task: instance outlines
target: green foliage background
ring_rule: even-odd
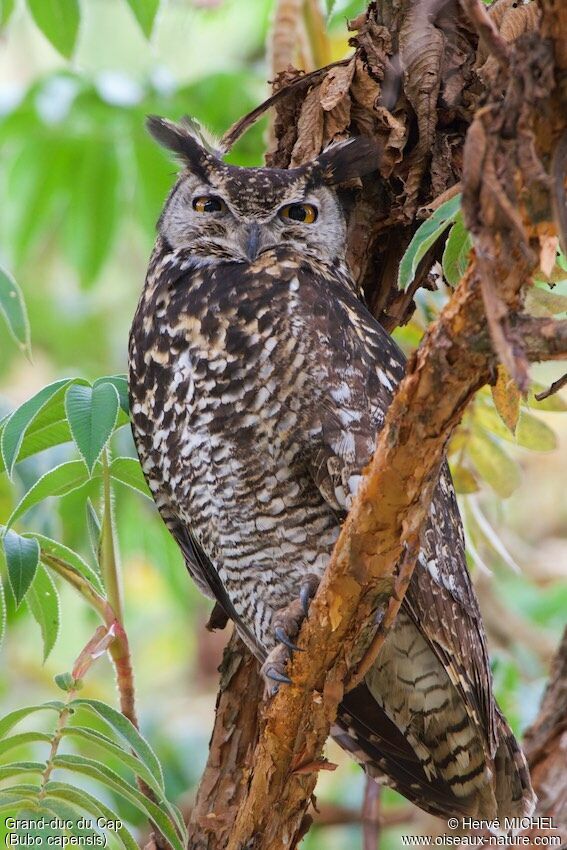
[[[204,631],[209,606],[195,589],[144,488],[129,432],[120,375],[126,371],[126,335],[142,283],[159,210],[173,179],[174,167],[146,136],[143,123],[148,112],[178,118],[188,113],[219,134],[266,95],[265,46],[273,0],[83,0],[2,0],[0,68],[0,267],[0,312],[0,392],[0,431],[4,430],[2,469],[17,459],[12,478],[0,471],[0,526],[12,522],[1,565],[5,603],[3,658],[0,667],[0,714],[64,697],[53,678],[69,670],[101,620],[52,567],[51,556],[66,558],[100,590],[99,523],[104,520],[105,464],[113,494],[113,509],[124,588],[125,620],[134,661],[141,728],[159,761],[136,738],[134,771],[156,782],[157,793],[182,807],[190,798],[205,761],[223,636]],[[497,696],[519,734],[535,715],[549,660],[567,610],[567,504],[564,494],[567,430],[566,404],[557,398],[544,404],[517,399],[502,377],[499,395],[483,390],[451,445],[451,459],[467,528],[471,568],[478,583],[490,637]],[[81,775],[73,782],[118,815],[139,840],[148,826],[142,803],[123,789],[134,786],[125,765],[131,742],[115,717],[109,725],[92,700],[116,705],[112,669],[104,654],[87,673],[70,727],[85,730],[66,735],[56,778],[71,770]],[[24,716],[13,749],[0,749],[0,839],[4,813],[18,808],[7,789],[15,783],[8,765],[21,764],[20,785],[36,774],[29,765],[45,763],[57,715],[53,709]],[[469,251],[457,207],[440,214],[417,238],[399,275],[406,285],[425,247],[450,228],[442,266],[448,285],[457,282]],[[342,769],[320,777],[320,798],[348,807],[360,805],[362,773],[330,744],[330,756]],[[448,295],[442,284],[439,292],[420,295],[415,319],[396,336],[407,351],[411,350]],[[534,313],[565,313],[567,291],[560,257],[552,291],[542,279],[530,303]],[[11,438],[6,417],[47,385],[64,378],[78,379],[52,393],[18,447],[25,410],[13,418]],[[331,52],[338,57],[347,50],[345,18],[361,10],[363,2],[337,3],[327,9]],[[243,166],[261,163],[265,121],[244,136],[229,158]],[[325,848],[346,850],[361,846],[357,825],[325,830]],[[54,812],[77,811],[87,800],[53,787]],[[558,368],[547,365],[533,371],[541,385],[557,378]],[[397,848],[400,829],[385,831],[382,847]],[[82,759],[99,759],[108,772],[98,778]],[[29,336],[17,286],[27,304],[33,361],[29,357]],[[404,804],[392,793],[385,794],[385,810]],[[321,847],[322,835],[314,830],[304,847]],[[72,549],[74,556],[45,542],[46,537]],[[70,677],[57,680],[64,690],[70,688]]]

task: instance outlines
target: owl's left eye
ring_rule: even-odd
[[[194,198],[192,204],[194,210],[200,213],[205,213],[222,212],[226,210],[226,206],[223,200],[215,196],[199,196]]]
[[[318,210],[314,205],[306,203],[294,203],[284,206],[279,213],[280,217],[285,220],[291,220],[300,223],[307,224],[311,224],[316,221],[318,214]]]

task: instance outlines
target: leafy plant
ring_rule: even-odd
[[[81,8],[79,0],[26,0],[28,10],[38,28],[57,51],[67,59],[71,58],[75,48],[80,29],[81,15]],[[146,38],[151,37],[156,17],[161,0],[125,0]],[[14,0],[2,0],[0,7],[0,27],[5,26],[9,21],[15,6]]]
[[[0,768],[0,779],[13,779],[15,783],[0,789],[0,809],[18,812],[24,808],[31,820],[63,811],[81,812],[97,817],[115,817],[101,801],[80,787],[51,779],[54,768],[92,778],[125,799],[147,817],[174,848],[182,849],[185,829],[180,814],[166,799],[161,768],[153,752],[136,729],[128,641],[124,630],[112,505],[113,487],[123,485],[149,496],[138,461],[126,456],[110,458],[110,439],[128,420],[128,396],[125,375],[113,375],[90,383],[84,379],[61,379],[43,388],[0,422],[0,445],[3,469],[13,477],[20,461],[44,450],[72,440],[81,458],[55,465],[26,490],[1,530],[7,578],[17,608],[24,600],[41,628],[45,659],[53,649],[59,630],[59,605],[55,577],[69,583],[97,613],[103,622],[79,656],[72,673],[57,677],[58,685],[67,692],[67,700],[19,709],[0,720],[0,756],[28,744],[47,744],[49,750],[43,761],[6,761]],[[19,532],[13,528],[25,514],[45,499],[64,495],[80,489],[94,529],[96,564],[93,569],[78,552],[36,531]],[[75,695],[94,660],[108,650],[115,664],[123,714],[99,701],[80,699]],[[138,788],[102,761],[86,756],[60,752],[64,742],[80,738],[106,754],[112,753],[143,784]],[[33,730],[6,737],[14,725],[40,711],[56,711],[56,722],[51,732]],[[122,825],[113,835],[125,848],[136,846],[131,833]],[[93,712],[107,727],[104,734],[88,725]],[[83,726],[72,722],[78,708],[87,709]],[[0,632],[4,631],[6,607],[2,598]],[[98,514],[91,500],[102,502],[102,516]]]

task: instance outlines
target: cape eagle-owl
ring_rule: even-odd
[[[345,260],[346,224],[335,185],[377,169],[377,151],[368,138],[353,139],[328,148],[315,161],[291,170],[231,167],[201,145],[189,127],[152,117],[148,127],[157,140],[176,154],[183,167],[158,222],[158,235],[130,336],[130,390],[134,437],[145,474],[162,517],[181,548],[191,575],[205,594],[216,600],[261,661],[280,643],[292,643],[278,614],[301,594],[304,600],[322,575],[404,368],[402,353],[361,301]],[[434,496],[418,562],[401,610],[376,662],[363,683],[345,696],[332,735],[376,780],[390,785],[427,811],[440,816],[468,814],[485,818],[526,815],[534,804],[526,762],[493,697],[486,642],[477,602],[466,567],[461,523],[448,469],[444,464]],[[286,671],[264,664],[265,675],[284,681]]]

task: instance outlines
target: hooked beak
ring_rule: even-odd
[[[260,227],[256,222],[250,225],[248,233],[248,237],[246,241],[246,255],[249,260],[253,260],[257,257],[260,241]]]

